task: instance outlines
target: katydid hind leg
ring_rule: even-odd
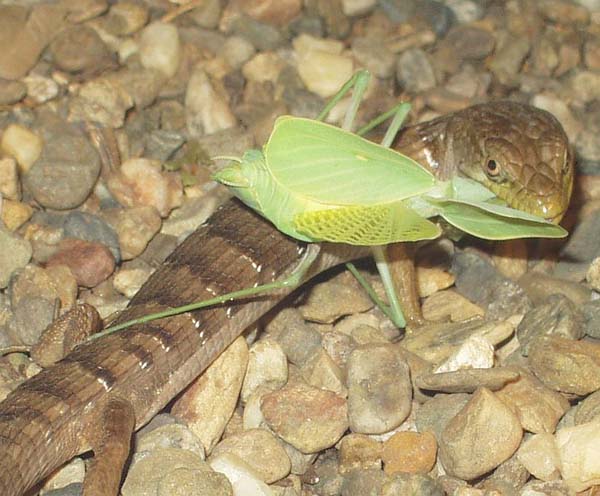
[[[316,118],[319,121],[323,121],[329,113],[350,90],[354,88],[351,106],[349,110],[354,107],[354,116],[349,117],[347,111],[344,122],[343,129],[350,130],[357,110],[365,90],[367,88],[370,77],[370,73],[366,70],[362,70],[355,73],[342,87],[327,104]],[[351,119],[348,126],[346,128],[348,119]]]

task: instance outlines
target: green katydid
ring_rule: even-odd
[[[239,291],[121,324],[119,328],[213,305],[299,283],[318,253],[318,245],[313,244],[321,241],[338,242],[371,247],[390,302],[390,308],[384,310],[397,326],[403,327],[405,322],[395,294],[383,247],[390,243],[433,239],[441,235],[441,229],[429,217],[440,216],[463,231],[487,239],[507,239],[523,237],[562,237],[567,234],[564,229],[543,219],[499,204],[493,193],[475,181],[459,177],[447,182],[437,181],[432,174],[413,160],[389,148],[410,108],[409,104],[400,104],[355,134],[350,133],[358,107],[368,83],[368,71],[358,71],[344,86],[315,120],[285,116],[277,119],[272,133],[262,150],[250,150],[215,175],[215,179],[229,187],[238,198],[269,220],[281,231],[297,239],[310,243],[304,258],[291,276],[284,280]],[[326,115],[354,86],[353,97],[341,129],[322,122]],[[360,136],[393,114],[393,120],[380,146],[366,140]],[[116,326],[101,333],[114,332]]]

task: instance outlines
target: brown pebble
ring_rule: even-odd
[[[424,474],[432,470],[436,460],[437,446],[435,436],[430,432],[419,433],[413,432],[398,432],[384,443],[382,455],[384,466],[384,472],[389,475],[393,475],[397,473],[403,473]]]
[[[47,267],[62,265],[66,265],[72,272],[79,286],[89,287],[93,287],[105,280],[112,274],[115,268],[115,260],[109,249],[105,246],[99,243],[70,238],[62,241],[59,246],[59,250],[48,260]]]

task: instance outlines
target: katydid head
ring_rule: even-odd
[[[233,194],[251,208],[260,212],[261,210],[257,193],[257,186],[266,172],[266,165],[263,153],[259,150],[247,150],[240,160],[233,161],[229,164],[213,175],[213,179],[222,184],[230,188]]]
[[[568,206],[572,190],[574,167],[572,155],[569,150],[568,139],[558,120],[545,111],[515,103],[504,101],[466,109],[463,113],[469,113],[468,119],[461,121],[474,128],[468,130],[460,129],[457,134],[468,134],[472,139],[454,140],[457,155],[471,158],[457,165],[461,173],[482,183],[510,206],[544,218],[556,224],[561,220]],[[470,147],[469,153],[457,148]]]

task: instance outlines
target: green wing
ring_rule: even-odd
[[[440,228],[435,224],[420,216],[413,210],[400,202],[389,203],[389,204],[366,206],[349,206],[323,210],[304,212],[295,216],[293,222],[295,229],[315,241],[330,241],[362,246],[384,245],[395,242],[434,239],[441,234]]]
[[[395,151],[370,142],[358,136],[322,122],[287,116],[283,116],[276,121],[273,132],[264,148],[264,152],[268,167],[275,180],[294,194],[300,195],[310,200],[332,205],[369,205],[393,202],[426,192],[434,185],[434,178],[430,173],[413,160]]]
[[[560,226],[547,222],[542,219],[523,212],[498,205],[486,204],[470,204],[454,202],[440,202],[441,211],[440,215],[451,224],[463,231],[483,239],[498,240],[503,240],[519,238],[531,238],[535,237],[558,238],[564,237],[569,233]]]

